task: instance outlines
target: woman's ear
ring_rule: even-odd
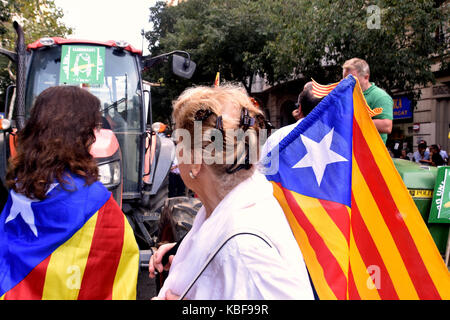
[[[200,173],[202,166],[202,164],[191,164],[191,169],[190,169],[192,173],[195,177]]]

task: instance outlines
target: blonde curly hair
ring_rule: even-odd
[[[238,86],[229,84],[224,86],[214,87],[199,86],[186,89],[174,102],[172,115],[175,122],[175,134],[179,142],[177,149],[182,147],[184,151],[190,151],[188,156],[183,161],[192,161],[209,165],[213,172],[225,186],[232,187],[251,175],[259,158],[260,136],[264,127],[264,114],[252,101],[245,90]],[[183,137],[181,142],[179,136]],[[246,170],[241,170],[244,166]]]

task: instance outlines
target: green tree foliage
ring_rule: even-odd
[[[212,83],[216,72],[221,72],[222,77],[232,80],[239,81],[250,91],[249,77],[258,73],[272,75],[271,64],[261,52],[268,40],[275,39],[275,34],[270,32],[267,27],[270,21],[263,11],[259,1],[244,0],[190,0],[173,7],[166,8],[161,1],[152,10],[151,20],[154,24],[156,30],[146,35],[150,42],[150,52],[155,53],[171,50],[180,49],[188,51],[196,61],[199,67],[196,74],[196,80]]]
[[[430,57],[435,56],[442,60],[446,59],[444,52],[449,43],[436,38],[448,19],[448,13],[434,1],[401,1],[391,0],[369,1],[365,0],[339,1],[320,0],[316,1],[283,0],[276,2],[282,14],[274,16],[276,25],[283,25],[275,41],[265,48],[265,52],[276,56],[275,71],[275,78],[282,79],[295,72],[308,78],[312,77],[325,83],[337,81],[341,78],[342,72],[341,66],[348,58],[359,57],[367,60],[371,69],[371,79],[390,92],[395,89],[412,93],[415,85],[425,85],[435,80],[430,66],[438,61]],[[375,10],[369,10],[371,5]]]
[[[9,3],[10,2],[0,1],[0,36],[3,40],[4,35],[7,33],[7,29],[4,23],[7,22],[10,18],[11,13],[9,9]]]
[[[55,5],[54,0],[0,0],[0,43],[1,47],[13,51],[15,47],[16,34],[12,24],[15,20],[24,28],[25,40],[27,44],[37,40],[42,37],[51,36],[58,36],[63,37],[72,33],[72,29],[64,25],[60,20],[63,16],[63,11]],[[3,110],[4,104],[3,99],[5,88],[13,82],[8,73],[8,59],[0,54],[0,109]],[[14,67],[10,66],[14,71]]]
[[[62,9],[56,6],[53,0],[1,0],[1,5],[2,13],[0,17],[1,24],[0,29],[1,43],[2,47],[10,50],[14,48],[16,36],[12,24],[15,19],[24,29],[26,43],[32,42],[42,37],[59,36],[63,37],[72,33],[72,29],[64,25],[60,20],[64,16]],[[6,30],[6,32],[1,31]]]
[[[169,75],[167,66],[149,73],[155,79],[161,79],[165,85],[160,91],[162,97],[158,102],[161,109],[157,112],[168,118],[171,100],[188,84],[212,84],[216,73],[220,71],[222,79],[241,82],[250,92],[252,75],[263,74],[271,84],[299,77],[312,78],[324,83],[337,82],[342,76],[342,63],[348,59],[356,56],[367,60],[371,68],[371,79],[389,92],[400,90],[417,98],[417,91],[412,90],[418,85],[425,85],[435,80],[430,67],[441,59],[442,68],[447,69],[444,59],[448,59],[448,40],[436,36],[443,33],[449,16],[441,1],[422,0],[418,1],[383,0],[240,0],[188,0],[174,7],[167,7],[163,1],[151,8],[150,20],[154,25],[154,30],[145,34],[150,43],[149,48],[153,55],[178,49],[188,51],[198,66],[191,83],[174,80]]]
[[[153,55],[174,50],[184,50],[190,53],[191,57],[197,64],[196,72],[190,82],[178,80],[166,72],[167,66],[162,67],[164,72],[152,71],[148,76],[154,79],[163,79],[164,87],[153,90],[155,119],[168,123],[172,99],[182,91],[184,87],[192,83],[211,85],[214,81],[216,73],[220,72],[221,79],[239,82],[250,92],[252,76],[256,74],[264,74],[271,79],[273,78],[272,62],[261,52],[269,39],[275,39],[275,34],[267,28],[269,21],[259,1],[239,0],[190,0],[173,7],[166,7],[165,2],[158,2],[151,10],[150,20],[154,26],[153,31],[147,33],[146,37],[150,43],[149,49]]]

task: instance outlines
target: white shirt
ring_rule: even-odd
[[[420,160],[430,160],[430,155],[428,151],[425,151],[423,157],[422,156],[419,152],[420,151],[415,151],[414,154],[414,161],[418,163],[420,163]]]
[[[261,173],[256,172],[253,176],[238,185],[220,202],[209,218],[205,220],[205,207],[201,208],[196,217],[192,228],[180,245],[172,263],[168,277],[159,293],[159,297],[163,298],[168,288],[176,295],[182,294],[223,236],[233,230],[247,228],[260,231],[271,241],[272,247],[256,236],[250,235],[240,235],[233,238],[225,244],[187,294],[185,299],[314,299],[313,294],[302,255],[282,210],[274,196],[272,186]]]
[[[290,125],[285,126],[277,130],[269,136],[261,150],[259,167],[260,171],[267,175],[272,175],[278,172],[279,165],[279,161],[278,144],[305,118],[301,118],[296,122]],[[269,157],[269,152],[271,153]],[[278,147],[275,149],[273,148]]]
[[[264,145],[261,152],[261,159],[266,155],[288,135],[304,118],[301,118],[294,123],[280,128],[270,135]]]
[[[171,172],[179,175],[180,173],[179,169],[178,164],[177,156],[175,156],[171,165],[171,168],[175,167],[173,168],[175,169],[171,169]]]

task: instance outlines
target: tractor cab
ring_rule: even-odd
[[[133,228],[140,247],[147,248],[155,245],[162,207],[167,199],[168,190],[168,175],[175,153],[175,146],[171,139],[158,135],[152,129],[152,112],[150,88],[143,83],[141,73],[144,68],[151,68],[157,63],[166,61],[171,57],[173,74],[186,79],[191,78],[196,66],[186,51],[174,51],[154,57],[147,56],[143,57],[141,52],[123,41],[111,41],[103,42],[67,39],[57,37],[41,39],[25,46],[23,31],[19,23],[13,22],[17,33],[16,52],[0,48],[0,52],[16,64],[16,84],[7,88],[5,111],[6,119],[0,119],[1,130],[0,139],[0,177],[4,181],[8,159],[15,155],[16,133],[24,127],[36,97],[45,89],[53,86],[68,85],[78,86],[87,90],[100,100],[102,118],[101,129],[96,131],[96,140],[90,151],[97,162],[99,169],[99,180],[109,189],[127,217]]]
[[[28,56],[25,97],[25,119],[29,114],[35,99],[44,90],[49,87],[61,85],[74,85],[83,87],[101,100],[102,126],[103,130],[112,130],[120,146],[121,153],[113,158],[115,150],[105,150],[106,146],[95,146],[94,150],[101,149],[100,153],[92,155],[98,160],[101,180],[110,190],[114,190],[123,182],[122,190],[117,190],[116,200],[120,203],[120,198],[128,199],[139,198],[142,185],[142,177],[146,124],[144,116],[144,101],[140,71],[140,52],[127,45],[114,42],[94,43],[58,38],[44,38],[27,46]],[[100,132],[96,138],[99,143],[109,143],[106,132]]]

